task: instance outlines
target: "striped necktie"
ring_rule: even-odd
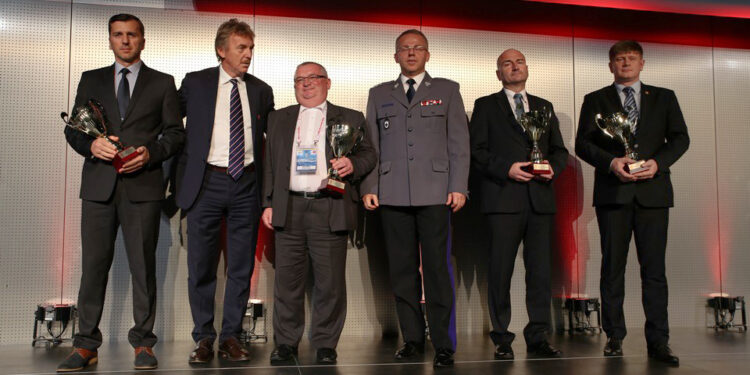
[[[232,87],[230,98],[230,135],[229,158],[227,173],[236,181],[242,176],[244,167],[245,146],[244,127],[244,123],[242,109],[242,105],[240,99],[237,79],[231,79]]]
[[[623,90],[626,95],[624,106],[624,108],[627,112],[628,118],[631,122],[631,133],[636,134],[637,129],[637,125],[639,118],[639,112],[636,103],[634,95],[634,89],[631,87],[625,87]]]
[[[515,114],[517,121],[525,112],[525,111],[522,99],[522,94],[518,93],[517,93],[512,97],[514,98],[515,106]]]

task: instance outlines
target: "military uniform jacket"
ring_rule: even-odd
[[[369,93],[367,109],[370,137],[375,149],[379,154],[378,165],[361,183],[361,194],[377,194],[380,204],[398,206],[420,206],[445,204],[449,192],[459,192],[468,195],[468,179],[470,160],[469,134],[466,114],[458,83],[443,78],[433,78],[426,73],[423,80],[419,86],[411,103],[407,100],[401,79],[386,82],[372,88]]]

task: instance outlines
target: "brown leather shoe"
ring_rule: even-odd
[[[158,362],[155,356],[151,347],[144,346],[140,346],[135,348],[134,369],[139,370],[143,370],[156,369],[158,366]]]
[[[189,364],[203,364],[209,362],[213,359],[214,355],[213,346],[213,339],[208,338],[204,338],[197,343],[194,349],[191,353],[189,359]]]
[[[220,358],[233,362],[248,361],[250,360],[249,352],[243,347],[235,337],[231,337],[219,345],[219,354]]]
[[[90,365],[96,364],[98,362],[97,351],[93,351],[82,348],[74,348],[72,353],[57,367],[57,372],[69,372],[81,370]]]

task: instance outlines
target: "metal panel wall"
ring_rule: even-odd
[[[57,113],[71,106],[81,72],[113,63],[106,36],[108,16],[122,11],[137,14],[145,23],[147,44],[142,56],[147,65],[174,75],[178,87],[184,73],[216,65],[213,41],[217,25],[234,15],[162,8],[188,8],[168,1],[77,1],[70,3],[39,1],[7,1],[0,4],[0,24],[4,53],[0,60],[0,108],[8,123],[0,129],[0,279],[2,290],[0,344],[28,342],[33,306],[48,299],[76,299],[80,274],[80,202],[78,195],[82,158],[65,145]],[[742,249],[748,244],[748,186],[743,148],[746,144],[748,110],[744,104],[750,80],[750,52],[645,43],[646,63],[643,82],[676,90],[693,141],[689,152],[671,169],[677,204],[672,210],[667,265],[670,284],[670,314],[672,326],[700,326],[704,324],[702,293],[717,291],[721,274],[725,291],[736,294],[748,293],[750,254]],[[471,113],[475,99],[499,90],[494,61],[503,49],[514,47],[525,53],[530,67],[529,91],[553,102],[571,155],[579,110],[584,94],[611,83],[612,76],[607,67],[608,41],[427,27],[422,29],[430,39],[431,61],[426,65],[430,74],[460,82],[467,113]],[[331,102],[364,111],[369,87],[396,78],[399,68],[393,59],[394,39],[403,30],[414,26],[262,16],[235,15],[251,24],[257,33],[252,72],[274,87],[277,109],[294,103],[292,78],[296,64],[311,59],[325,65],[332,80]],[[353,336],[378,336],[398,331],[377,216],[367,215],[361,232],[356,235],[347,257],[348,319],[343,334]],[[559,258],[555,294],[587,293],[597,297],[600,259],[598,230],[592,205],[593,168],[572,158],[560,204],[571,252]],[[486,334],[489,328],[486,303],[487,273],[483,219],[472,203],[454,219],[452,260],[456,277],[457,323],[459,334]],[[163,216],[157,255],[158,306],[157,335],[164,341],[188,339],[192,326],[187,299],[184,221]],[[106,340],[124,340],[132,323],[130,281],[123,244],[118,240],[102,325]],[[637,262],[633,250],[626,278],[626,317],[632,330],[643,325]],[[520,331],[525,323],[523,265],[519,256],[513,282],[513,330]],[[251,295],[268,301],[271,312],[273,268],[264,258],[257,266]]]

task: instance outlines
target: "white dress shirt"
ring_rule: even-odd
[[[402,75],[401,73],[400,78],[402,82],[405,94],[407,92],[409,88],[409,84],[407,82],[410,78],[415,80],[414,88],[415,92],[417,91],[427,72],[423,72],[414,77],[409,77]]]
[[[127,68],[131,72],[127,74],[127,78],[129,86],[129,92],[131,99],[133,94],[137,79],[141,68],[143,64],[142,60],[127,67],[122,65],[118,62],[115,62],[114,70],[115,76],[115,96],[117,95],[117,91],[119,87],[120,82],[122,79],[122,74],[119,73],[123,68]]]
[[[325,149],[326,141],[326,131],[327,125],[325,120],[327,112],[327,101],[315,107],[309,108],[300,105],[300,108],[294,134],[290,170],[290,177],[289,188],[292,191],[309,192],[314,192],[323,188],[328,175]],[[296,171],[296,158],[298,149],[302,147],[314,147],[317,151],[317,165],[315,173],[300,173]]]
[[[230,103],[232,87],[231,79],[233,78],[220,66],[214,122],[207,162],[209,164],[221,167],[228,167],[229,155],[230,123]],[[245,83],[241,78],[237,78],[237,85],[242,108],[244,127],[244,134],[245,152],[244,165],[248,166],[254,161],[253,148],[252,115]]]

